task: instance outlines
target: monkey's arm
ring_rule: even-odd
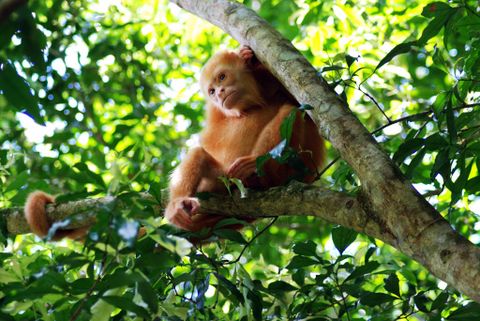
[[[251,154],[237,158],[232,164],[227,171],[227,176],[234,177],[244,180],[256,171],[256,159],[260,156],[268,152],[276,146],[280,141],[280,127],[283,121],[294,107],[294,105],[286,104],[281,107],[276,115],[265,127],[260,134],[252,150]]]
[[[197,192],[206,191],[212,192],[221,188],[220,183],[217,178],[224,174],[212,156],[201,147],[197,147],[190,151],[177,169],[173,173],[170,184],[170,200],[165,212],[165,217],[173,224],[183,229],[191,231],[197,231],[205,227],[213,226],[221,217],[216,216],[210,216],[197,214],[200,204],[199,200],[194,196]]]

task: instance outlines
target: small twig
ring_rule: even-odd
[[[105,275],[105,273],[110,264],[106,264],[107,257],[108,251],[108,246],[110,235],[110,233],[108,233],[107,240],[106,238],[104,253],[102,258],[101,265],[102,266],[98,276],[95,280],[91,287],[89,289],[85,296],[81,301],[77,308],[72,315],[70,319],[70,321],[75,321],[79,316],[88,298],[90,298],[92,294],[97,286],[103,279]],[[114,255],[117,256],[118,252]],[[109,262],[113,262],[113,260]]]
[[[337,157],[333,159],[330,163],[321,170],[318,175],[320,177],[332,166],[339,160],[340,160],[340,158],[342,157],[338,156]]]
[[[424,117],[428,117],[434,111],[426,111],[416,114],[407,116],[391,121],[387,124],[383,125],[371,132],[373,135],[392,125],[402,122],[405,122],[412,121],[420,119]]]
[[[273,225],[278,218],[279,217],[274,217],[271,222],[258,233],[254,236],[253,236],[251,240],[247,242],[240,253],[238,257],[233,261],[227,262],[224,264],[233,264],[238,262],[243,255],[246,249],[251,245],[254,240],[262,234],[269,228]]]
[[[374,97],[367,92],[362,89],[360,85],[357,88],[357,89],[370,99],[376,106],[377,108],[383,115],[387,120],[388,123],[391,123],[392,121],[388,116],[383,109],[379,104]]]

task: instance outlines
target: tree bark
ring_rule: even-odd
[[[311,115],[320,131],[338,151],[343,159],[348,162],[361,181],[362,189],[357,199],[361,208],[368,214],[368,221],[381,228],[381,235],[389,235],[390,244],[421,263],[436,276],[480,303],[480,249],[453,230],[449,224],[413,187],[365,128],[335,93],[331,91],[326,83],[312,66],[294,47],[266,22],[253,11],[238,3],[233,3],[226,0],[170,0],[186,10],[218,26],[242,44],[249,45],[263,64],[281,81],[300,103],[314,106]]]
[[[342,225],[377,238],[387,243],[392,244],[393,240],[388,233],[383,233],[383,229],[376,222],[369,219],[369,215],[361,207],[357,199],[344,193],[332,191],[325,188],[296,182],[292,182],[289,186],[272,188],[266,191],[247,190],[248,195],[243,199],[237,191],[231,196],[211,194],[207,199],[202,199],[200,212],[205,213],[236,217],[253,217],[258,218],[280,216],[316,216],[329,222]],[[51,222],[57,222],[79,214],[86,215],[79,221],[72,220],[66,227],[71,229],[91,225],[95,220],[95,214],[105,207],[110,207],[114,203],[122,209],[123,205],[119,198],[108,196],[103,198],[91,199],[86,199],[59,204],[47,204],[47,216]],[[4,220],[3,224],[6,228],[6,234],[12,236],[31,232],[25,219],[22,206],[0,210],[0,219]],[[167,202],[166,197],[153,207],[156,215],[162,216]],[[156,203],[154,197],[147,193],[140,193],[137,197]]]

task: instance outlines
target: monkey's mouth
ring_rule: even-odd
[[[235,93],[235,91],[233,91],[227,95],[223,100],[222,106],[227,109],[229,109],[229,108],[226,103],[228,99],[234,95]]]

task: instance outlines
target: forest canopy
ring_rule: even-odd
[[[205,101],[198,87],[199,71],[211,55],[222,48],[238,49],[239,44],[222,30],[166,1],[14,1],[0,1],[0,209],[22,207],[29,193],[38,189],[58,196],[59,203],[113,196],[117,197],[96,211],[96,222],[84,242],[53,242],[30,235],[10,233],[3,216],[1,220],[0,320],[432,320],[479,320],[480,305],[429,273],[419,263],[379,240],[311,216],[283,216],[259,220],[238,232],[218,227],[213,233],[214,242],[194,247],[184,233],[170,226],[157,212],[171,173],[191,146],[195,146],[204,122]],[[350,1],[265,0],[243,2],[289,40],[306,58],[372,134],[413,185],[459,233],[478,246],[480,241],[480,12],[478,1],[466,0],[445,2],[360,0]],[[328,166],[315,185],[354,195],[362,188],[358,176],[328,142]],[[81,211],[72,219],[82,221],[93,214]],[[138,227],[144,226],[148,233],[137,240]]]

